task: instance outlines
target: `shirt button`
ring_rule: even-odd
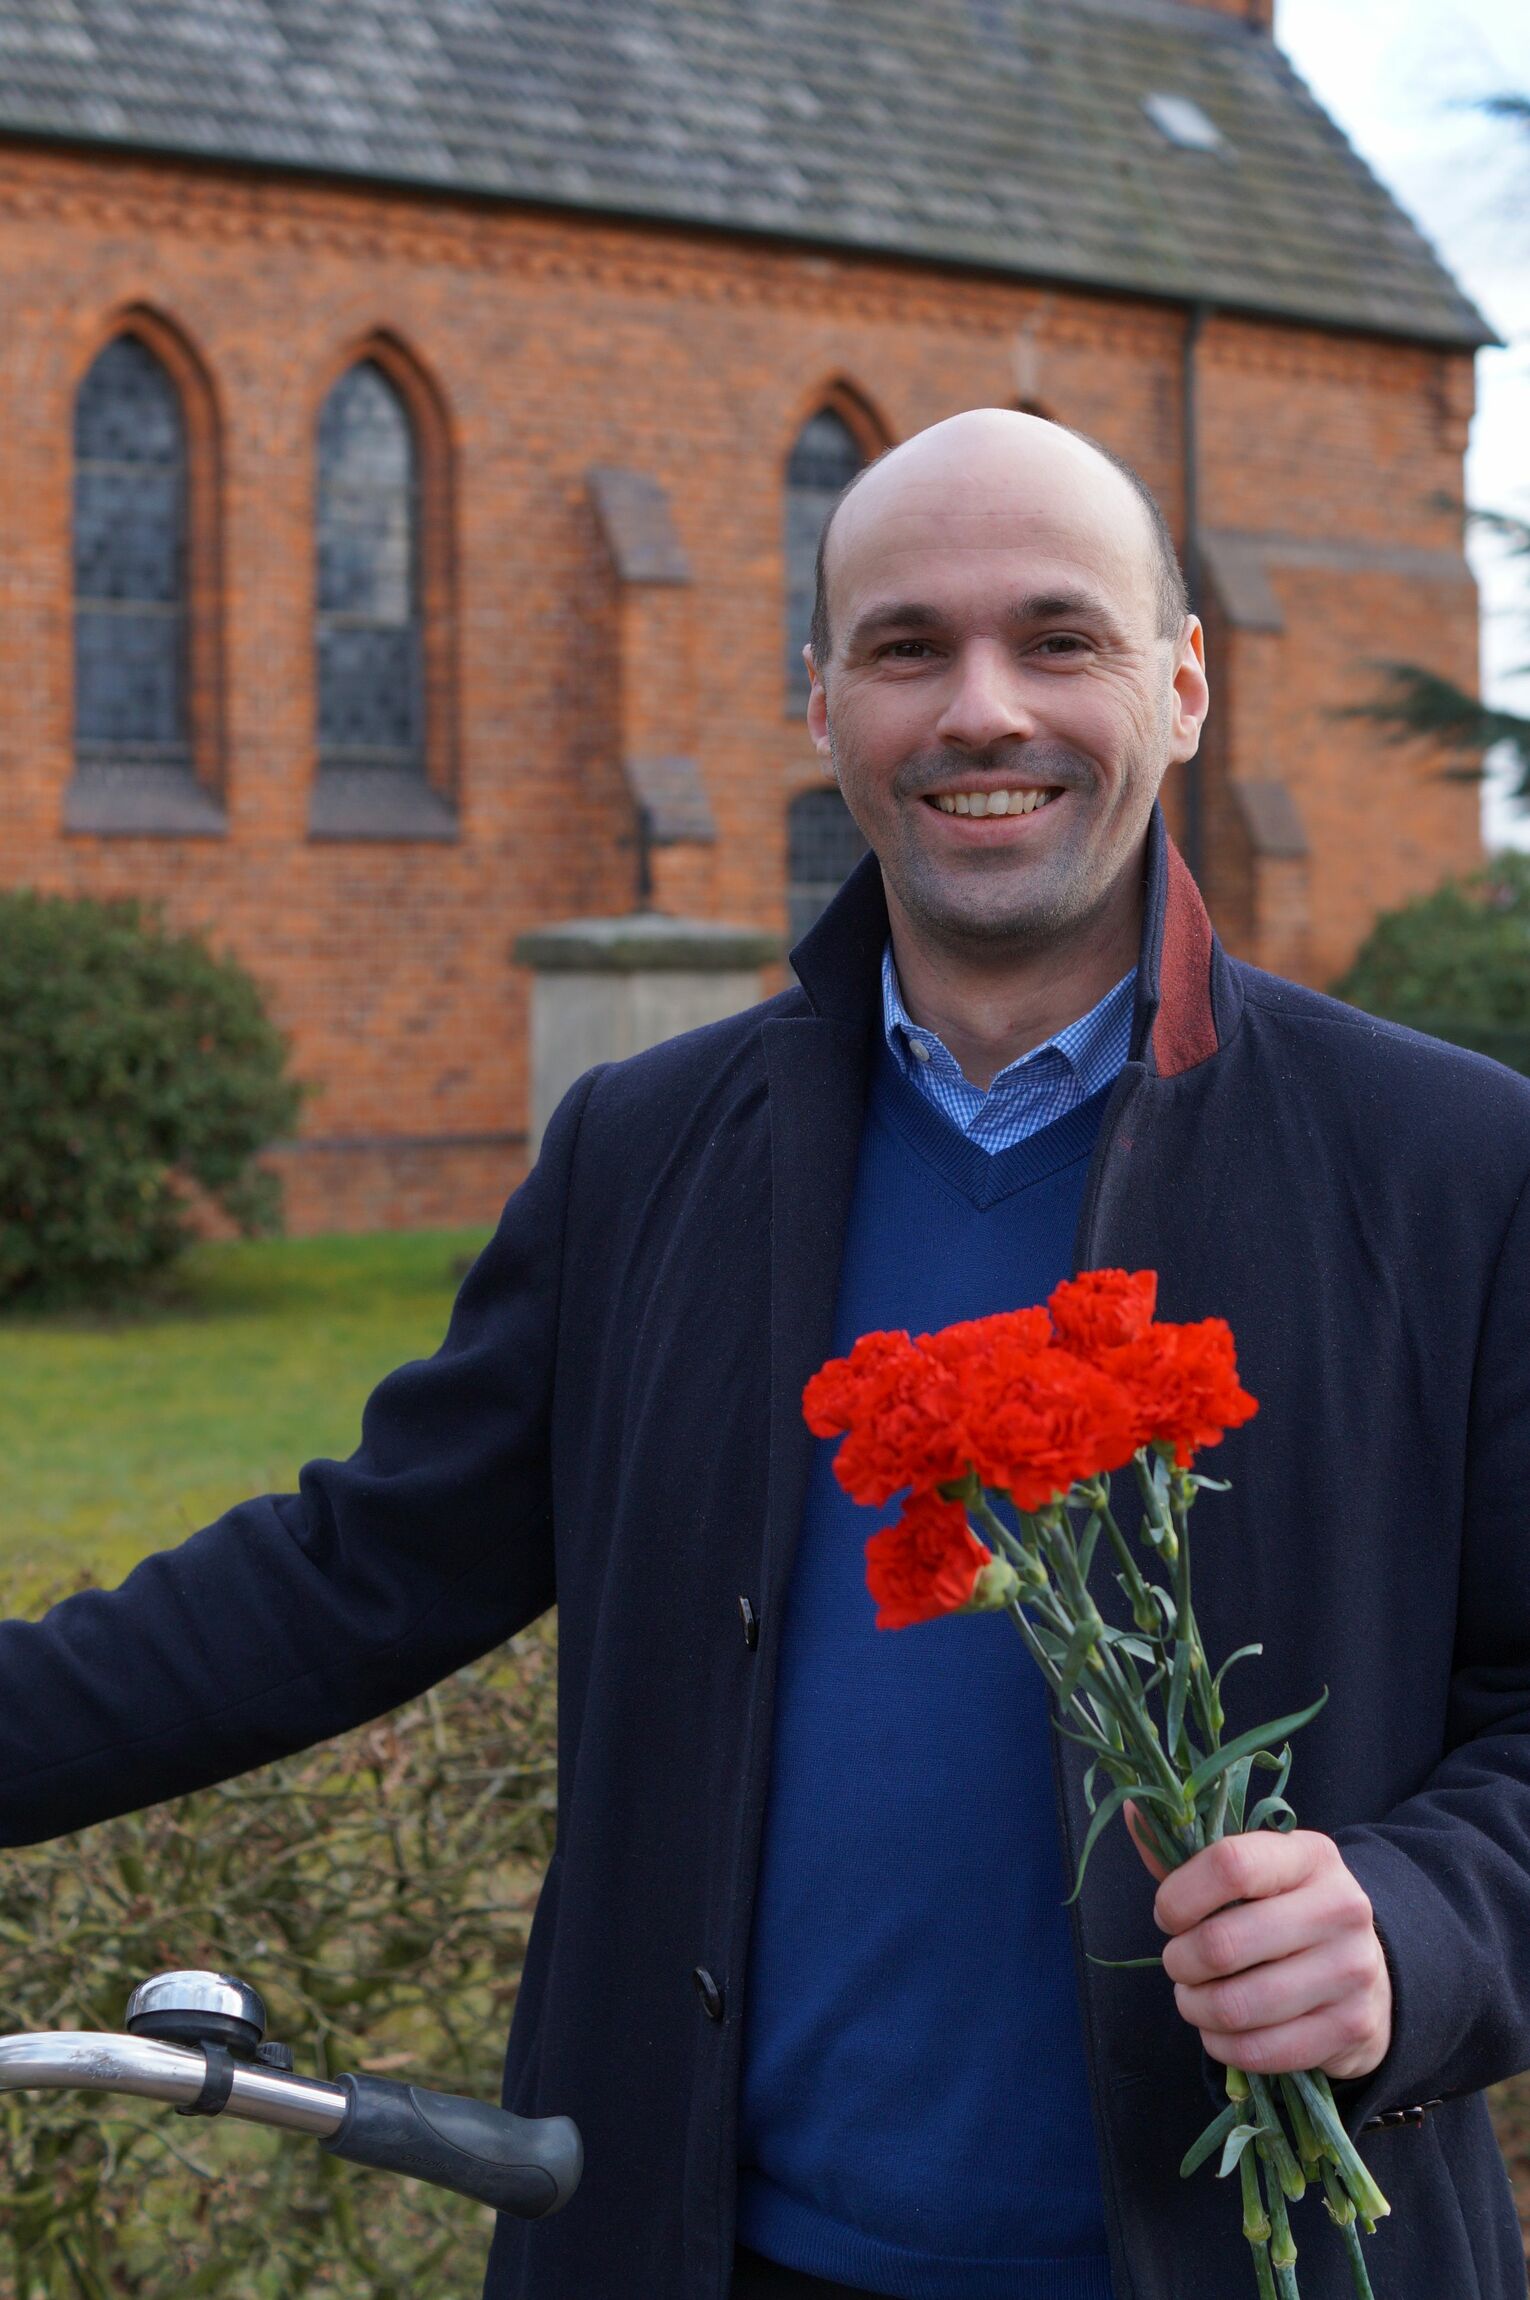
[[[725,2002],[723,1991],[708,1970],[698,1966],[692,1976],[699,2000],[708,2018],[714,2022],[721,2022],[724,2016]]]
[[[925,1043],[917,1039],[911,1039],[909,1043],[912,1054],[919,1062],[928,1063],[931,1059],[931,1051]]]

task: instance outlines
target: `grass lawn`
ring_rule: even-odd
[[[113,1582],[146,1552],[179,1540],[242,1497],[291,1487],[304,1460],[353,1450],[363,1401],[379,1377],[404,1360],[429,1354],[442,1337],[462,1263],[483,1243],[484,1232],[435,1232],[207,1245],[195,1249],[162,1300],[138,1314],[107,1319],[62,1313],[0,1319],[0,1568],[6,1596],[71,1577],[83,1567]]]

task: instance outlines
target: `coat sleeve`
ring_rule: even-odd
[[[408,1698],[533,1620],[555,1600],[549,1442],[566,1206],[574,1149],[594,1073],[571,1091],[549,1128],[542,1154],[461,1288],[444,1342],[433,1358],[394,1371],[367,1402],[359,1448],[347,1462],[315,1461],[301,1472],[298,1493],[245,1502],[177,1547],[149,1557],[114,1591],[76,1594],[36,1621],[0,1624],[0,1844],[27,1844],[223,1779],[357,1725]]]
[[[1484,2087],[1530,2065],[1530,1633],[1530,1189],[1527,1183],[1506,1234],[1481,1328],[1466,1465],[1464,1531],[1445,1756],[1419,1790],[1379,1821],[1336,1831],[1345,1859],[1370,1897],[1392,1975],[1395,2001],[1393,2042],[1386,2060],[1344,2103],[1347,2120]]]

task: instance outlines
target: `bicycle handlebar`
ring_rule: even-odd
[[[582,2173],[582,2143],[576,2126],[567,2117],[524,2119],[492,2105],[361,2074],[329,2082],[237,2062],[218,2048],[185,2047],[144,2036],[72,2031],[0,2038],[0,2090],[75,2088],[134,2095],[172,2104],[184,2112],[196,2112],[213,2084],[222,2098],[211,2112],[314,2137],[331,2153],[358,2164],[415,2177],[523,2218],[539,2218],[562,2208],[574,2194]]]

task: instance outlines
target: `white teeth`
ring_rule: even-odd
[[[1055,791],[1032,788],[1022,791],[975,792],[937,795],[936,803],[943,813],[979,817],[1027,814],[1048,803],[1057,795]]]

